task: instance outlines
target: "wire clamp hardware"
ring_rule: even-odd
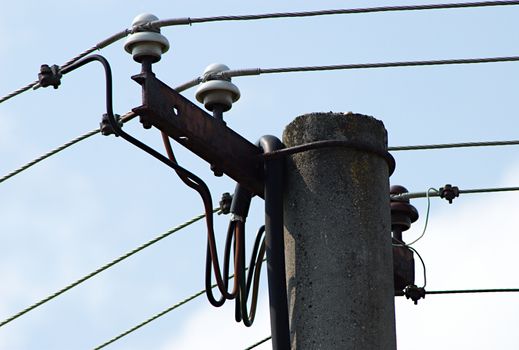
[[[46,64],[42,64],[40,68],[40,72],[38,75],[38,79],[40,87],[44,87],[53,86],[56,90],[61,83],[61,78],[62,76],[59,65],[54,65],[50,66]]]
[[[450,184],[446,184],[445,186],[440,188],[439,190],[440,198],[445,199],[450,203],[451,205],[454,198],[459,197],[460,191],[459,193],[459,189],[457,186],[453,186]]]
[[[225,215],[230,213],[232,200],[233,197],[227,192],[226,192],[222,194],[222,197],[219,203],[220,207],[220,212]]]
[[[418,287],[415,285],[410,285],[406,287],[404,291],[404,295],[406,296],[406,299],[410,299],[413,300],[414,304],[417,305],[417,304],[420,299],[424,299],[426,294],[425,289],[422,287]]]
[[[103,114],[102,119],[100,123],[100,131],[102,135],[107,136],[114,134],[116,134],[116,136],[118,136],[110,123],[109,118],[107,113]],[[120,119],[120,115],[116,114],[114,116],[117,122],[122,128],[123,124]]]

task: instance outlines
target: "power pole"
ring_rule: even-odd
[[[289,148],[318,141],[340,140],[332,147],[309,150],[288,156],[286,170],[284,206],[286,273],[292,350],[315,349],[396,349],[389,192],[389,168],[382,155],[387,153],[387,133],[382,122],[371,117],[355,114],[316,113],[300,116],[285,128],[283,139],[284,144]]]

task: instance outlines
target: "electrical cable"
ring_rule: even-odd
[[[183,223],[160,235],[115,259],[92,272],[84,276],[72,283],[26,308],[1,322],[0,323],[0,327],[4,326],[12,321],[46,303],[77,286],[90,279],[100,273],[108,269],[148,247],[160,241],[178,231],[196,222],[205,217],[205,214],[201,214]],[[215,208],[212,212],[217,212],[220,208]]]
[[[424,237],[425,234],[428,226],[428,224],[430,213],[430,208],[431,204],[430,197],[430,193],[431,191],[438,192],[438,190],[434,188],[429,188],[427,192],[426,191],[427,200],[427,204],[426,215],[423,229],[421,235],[411,242],[410,243],[406,243],[406,246],[410,246],[414,244]]]
[[[212,263],[219,291],[227,299],[235,298],[232,294],[228,293],[224,279],[219,266],[214,230],[212,210],[212,198],[211,193],[206,183],[200,178],[193,173],[179,165],[176,161],[171,159],[127,133],[122,129],[114,116],[112,103],[112,77],[110,64],[105,58],[99,55],[91,55],[77,62],[68,68],[68,70],[76,69],[93,61],[97,61],[101,63],[105,72],[106,96],[106,115],[114,133],[147,153],[171,168],[183,179],[184,183],[196,191],[200,196],[202,200],[206,214],[206,222],[208,237],[208,253],[210,253]],[[153,58],[142,58],[142,74],[153,74],[151,70],[153,61]]]
[[[397,243],[395,244],[396,243],[391,244],[394,246],[398,246],[405,247],[413,251],[418,256],[423,268],[423,273],[424,283],[422,287],[420,288],[425,288],[426,286],[427,281],[426,274],[426,267],[423,259],[416,249],[412,247],[400,240],[394,237],[392,237],[392,240]]]
[[[484,293],[512,293],[519,292],[519,288],[511,288],[507,289],[481,289],[459,290],[445,290],[429,291],[425,291],[425,295],[430,295],[453,294],[461,294]],[[244,349],[245,350],[250,350],[258,346],[271,339],[271,335]],[[404,291],[397,291],[395,296],[404,296]]]
[[[422,66],[456,65],[463,64],[497,63],[508,62],[515,62],[519,61],[519,56],[507,56],[503,57],[488,57],[478,58],[456,59],[434,60],[407,61],[391,62],[348,64],[312,66],[281,67],[277,68],[257,68],[230,70],[211,74],[201,79],[226,79],[234,77],[268,74],[324,71],[349,70],[383,68],[413,67]]]
[[[426,271],[426,267],[423,259],[416,249],[407,245],[405,245],[407,248],[411,250],[418,256],[423,268],[423,279],[424,279],[422,288],[425,288],[427,283]]]
[[[125,30],[117,33],[105,39],[94,46],[82,52],[76,56],[70,59],[65,63],[61,66],[61,70],[67,68],[74,63],[93,52],[101,49],[125,37],[130,32],[127,28]],[[22,93],[31,89],[31,88],[36,89],[40,87],[38,79],[33,82],[0,98],[0,104]]]
[[[223,280],[223,286],[219,283],[218,279],[221,272],[219,269],[220,264],[216,253],[214,231],[213,223],[209,213],[206,216],[207,233],[208,238],[206,258],[205,281],[207,298],[212,305],[216,307],[222,306],[226,300],[236,299],[235,320],[240,323],[242,320],[245,326],[250,327],[254,321],[256,308],[259,284],[259,277],[261,269],[261,262],[265,253],[265,243],[262,239],[265,230],[264,227],[260,228],[256,237],[250,263],[251,269],[247,277],[245,275],[245,223],[241,220],[231,220],[229,224],[225,245],[223,275],[228,275],[229,271],[230,252],[231,242],[234,238],[234,286],[231,292],[228,291],[228,285],[227,280]],[[169,160],[178,166],[169,137],[165,132],[161,132],[162,138]],[[189,177],[177,172],[177,174],[185,184],[201,193],[200,184]],[[216,299],[212,291],[212,277],[213,269],[216,276],[218,288],[221,294],[220,298]],[[250,312],[248,311],[247,302],[251,286],[253,288]]]
[[[267,19],[286,18],[295,18],[332,15],[358,14],[388,12],[407,11],[433,10],[448,9],[473,8],[481,7],[502,6],[519,5],[519,1],[482,1],[480,2],[452,3],[444,4],[409,5],[395,6],[387,6],[363,8],[343,9],[324,10],[297,12],[269,13],[252,15],[218,16],[211,17],[187,18],[179,18],[159,20],[150,23],[140,27],[145,28],[159,28],[168,26],[187,25],[212,22],[235,21],[243,21]]]
[[[1,183],[16,175],[17,175],[44,160],[64,150],[73,145],[91,137],[99,133],[100,129],[98,128],[79,136],[56,148],[46,153],[16,169],[5,175],[0,178],[0,183]],[[124,123],[136,117],[136,114],[133,112],[129,112],[121,117],[120,122]]]
[[[325,10],[300,12],[272,13],[252,15],[204,17],[196,18],[179,18],[160,20],[149,23],[129,29],[125,29],[112,35],[74,57],[61,66],[62,69],[71,65],[95,51],[103,48],[125,37],[130,33],[145,29],[155,29],[168,26],[185,25],[192,25],[196,23],[221,22],[224,21],[241,21],[267,19],[284,18],[310,17],[328,15],[355,14],[385,12],[408,11],[428,10],[451,9],[504,6],[519,5],[519,1],[484,1],[480,2],[455,3],[447,4],[438,4],[395,6],[388,6],[364,8]],[[0,104],[30,89],[39,87],[39,81],[35,81],[0,98]],[[331,70],[320,67],[308,67],[306,68],[300,66],[298,70],[293,68],[286,71],[287,72],[301,71],[299,69],[304,69],[305,72],[310,68],[313,70]],[[281,73],[280,69],[262,70],[262,74],[273,73]],[[363,68],[380,68],[372,65]],[[340,68],[337,65],[334,69],[353,69],[351,68]],[[247,73],[243,73],[240,75],[248,75],[252,72]],[[393,65],[380,67],[395,67]],[[435,63],[438,64],[450,64],[448,63]],[[473,63],[484,63],[482,62],[470,62]],[[195,85],[200,82],[194,82]]]
[[[459,189],[459,194],[470,194],[491,193],[510,192],[515,191],[519,191],[519,187],[499,187],[497,188],[491,188],[469,189],[464,189],[466,190]],[[408,199],[423,198],[427,197],[427,192],[409,192],[395,195],[391,195],[391,199]],[[430,193],[429,196],[432,197],[440,197],[440,192],[435,193]]]
[[[498,293],[519,292],[519,288],[510,288],[506,289],[481,289],[459,290],[445,290],[429,291],[425,291],[425,293],[429,295],[440,294],[462,294],[483,293]]]
[[[172,311],[183,305],[204,294],[206,289],[204,289],[190,296],[168,308],[149,318],[143,322],[112,338],[104,343],[100,345],[95,347],[94,350],[101,349],[109,345],[126,336],[144,326],[150,323]],[[218,286],[215,283],[213,286],[214,287]]]
[[[476,142],[455,143],[443,144],[417,145],[407,146],[398,146],[388,147],[388,151],[400,151],[423,150],[444,149],[459,148],[478,147],[501,146],[519,145],[519,140],[511,140],[507,141],[498,141]]]
[[[258,346],[266,342],[272,338],[272,336],[269,336],[259,341],[244,349],[245,350],[250,350],[257,347]]]
[[[130,334],[144,326],[150,323],[172,311],[189,302],[205,294],[206,289],[204,288],[170,307],[160,312],[144,321],[133,327],[123,332],[100,345],[95,347],[94,350],[99,350]],[[231,275],[226,279],[228,280],[232,279],[235,275]],[[217,287],[216,283],[210,286],[213,289]],[[245,270],[249,270],[248,266]],[[261,261],[264,262],[265,258]]]
[[[29,162],[5,175],[0,178],[0,183],[1,183],[18,174],[30,168],[40,162],[62,151],[73,145],[89,138],[101,132],[99,128],[98,128],[91,131],[85,133],[48,152]],[[121,116],[119,120],[123,124],[133,119],[137,116],[134,112],[130,111]],[[182,85],[177,87],[176,86],[175,90],[180,93],[190,87],[185,84]]]
[[[218,307],[222,306],[226,300],[235,299],[239,292],[239,280],[235,279],[233,290],[230,293],[227,289],[228,285],[227,281],[222,278],[216,247],[212,215],[207,212],[206,219],[207,233],[208,239],[207,246],[207,250],[205,282],[208,300],[213,306]],[[206,211],[208,202],[212,202],[211,195],[206,185],[202,180],[194,179],[190,176],[177,171],[174,167],[175,172],[185,184],[194,189],[201,195]],[[225,248],[224,259],[224,275],[228,274],[229,261],[230,257],[230,243],[234,235],[236,241],[236,223],[231,221],[229,225]],[[165,146],[169,161],[179,167],[173,152],[169,136],[162,131],[162,138]],[[211,264],[215,272],[218,288],[222,295],[219,301],[213,296],[211,285]],[[242,251],[236,250],[234,258],[234,275],[239,276],[238,270],[240,260],[239,255]],[[240,243],[235,241],[236,245]]]

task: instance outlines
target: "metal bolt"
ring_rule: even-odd
[[[439,190],[440,194],[440,197],[446,199],[451,205],[454,198],[459,197],[459,189],[457,186],[453,186],[450,184],[446,184],[445,186],[440,188]]]
[[[229,214],[230,212],[232,200],[232,196],[228,192],[224,192],[226,193],[223,193],[221,199],[219,203],[220,207],[220,210],[222,214]]]

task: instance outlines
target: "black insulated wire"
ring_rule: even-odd
[[[208,243],[216,278],[220,292],[227,298],[233,298],[233,296],[226,291],[224,279],[222,276],[218,262],[214,233],[212,202],[211,194],[205,182],[197,176],[181,166],[176,161],[172,161],[168,158],[154,149],[138,140],[124,131],[122,129],[113,112],[112,83],[112,78],[111,69],[108,61],[102,55],[92,55],[78,61],[62,70],[63,75],[93,61],[97,61],[101,63],[105,72],[106,96],[106,107],[108,120],[116,135],[121,137],[135,146],[139,148],[173,169],[181,178],[189,181],[184,181],[187,185],[197,191],[201,197],[203,202],[206,215],[206,224],[208,231]]]
[[[232,291],[228,290],[229,284],[227,279],[223,280],[223,285],[218,285],[218,275],[221,270],[214,268],[221,265],[217,255],[212,253],[212,249],[215,245],[214,227],[212,222],[207,221],[208,238],[206,255],[205,278],[206,295],[210,303],[216,307],[222,306],[226,300],[236,300],[235,317],[237,322],[242,322],[248,327],[252,325],[255,316],[259,284],[259,279],[263,258],[265,254],[265,244],[263,239],[264,227],[259,230],[254,244],[249,267],[249,274],[245,276],[246,269],[245,262],[245,219],[248,213],[252,196],[250,192],[246,190],[241,186],[237,185],[230,210],[237,219],[230,220],[227,232],[225,244],[223,273],[226,277],[229,273],[231,250],[233,250],[234,270],[234,283]],[[162,137],[165,148],[170,161],[178,165],[171,144],[169,136],[162,131]],[[218,299],[214,296],[212,280],[213,270],[216,276],[218,288],[221,294]],[[190,187],[196,187],[197,183],[177,172],[182,181]],[[252,297],[250,311],[248,311],[247,304],[252,287]],[[205,218],[209,221],[209,212]]]

